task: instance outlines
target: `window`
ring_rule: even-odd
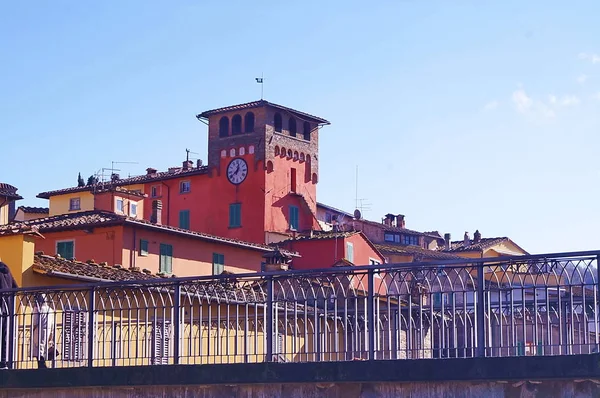
[[[148,254],[148,241],[143,239],[141,239],[140,242],[140,256],[147,256]]]
[[[394,234],[390,233],[385,233],[384,236],[384,240],[387,242],[394,242]]]
[[[170,352],[170,343],[172,334],[171,323],[169,320],[164,320],[160,319],[154,321],[152,329],[152,339],[153,343],[152,352],[152,365],[163,365],[168,364]]]
[[[172,271],[172,257],[173,249],[172,245],[160,243],[160,247],[159,270],[159,272],[164,273],[170,274]]]
[[[220,275],[224,270],[224,254],[214,253],[213,254],[213,259],[212,263],[213,267],[213,275]]]
[[[419,244],[419,238],[418,236],[410,235],[403,235],[403,244],[408,245],[414,245],[418,246]]]
[[[354,254],[353,245],[351,242],[347,242],[346,245],[346,258],[349,262],[354,263]]]
[[[325,221],[330,224],[331,224],[333,220],[333,216],[332,213],[328,213],[328,211],[325,215]]]
[[[304,122],[303,127],[303,136],[304,140],[310,141],[311,137],[310,138],[311,132],[310,122]]]
[[[190,186],[190,181],[181,181],[180,184],[180,193],[186,193],[190,192],[191,184]]]
[[[288,129],[290,136],[295,137],[296,137],[297,130],[296,127],[296,122],[295,118],[291,117],[290,118],[288,124]]]
[[[219,136],[222,137],[227,137],[229,134],[229,120],[228,118],[224,116],[219,121]]]
[[[117,211],[123,213],[124,211],[124,203],[123,199],[119,198],[116,201],[116,207]]]
[[[289,221],[290,229],[293,230],[298,230],[299,226],[299,210],[297,206],[290,205],[289,208]]]
[[[245,131],[246,133],[250,133],[254,131],[254,126],[255,118],[253,113],[251,112],[247,112],[244,117]]]
[[[87,335],[87,312],[77,309],[72,309],[63,311],[62,343],[62,359],[66,361],[84,361],[86,352],[85,341]]]
[[[230,228],[241,227],[241,203],[233,203],[235,204],[230,204],[229,211],[229,226]]]
[[[130,216],[133,217],[137,217],[137,212],[138,204],[136,203],[130,202]]]
[[[181,210],[179,213],[179,227],[183,229],[190,229],[190,211],[188,210]]]
[[[80,198],[78,197],[76,198],[71,198],[69,204],[69,210],[71,211],[75,210],[79,210],[81,209],[80,204]]]
[[[290,181],[290,191],[292,192],[296,192],[297,185],[296,170],[295,168],[291,168]]]
[[[282,119],[281,114],[277,113],[274,116],[274,128],[276,132],[281,132],[282,130]]]
[[[241,134],[242,130],[242,120],[241,115],[237,114],[233,116],[232,121],[232,135],[234,135]]]
[[[159,196],[160,194],[160,186],[152,186],[151,189],[151,197],[153,197],[154,198]]]
[[[62,258],[69,259],[73,259],[74,257],[74,241],[59,241],[56,245],[56,253],[60,255]]]

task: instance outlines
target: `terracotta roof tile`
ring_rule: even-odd
[[[241,110],[249,109],[266,106],[270,106],[284,111],[292,113],[303,118],[312,120],[321,124],[330,124],[327,120],[321,118],[313,115],[280,105],[263,100],[262,100],[235,105],[214,109],[202,112],[201,114],[197,115],[197,118],[206,118],[212,115],[220,113]]]
[[[312,234],[308,235],[299,235],[295,237],[297,238],[292,238],[272,244],[273,245],[277,245],[280,243],[288,242],[296,240],[296,241],[319,240],[332,239],[339,238],[345,238],[361,233],[358,231],[312,231]]]
[[[466,246],[464,245],[464,241],[457,241],[451,242],[451,246],[450,250],[445,250],[452,252],[477,251],[482,251],[499,243],[505,242],[511,240],[506,237],[496,237],[494,238],[483,238],[477,243],[470,239],[470,244]]]
[[[387,232],[397,232],[409,234],[413,235],[417,235],[422,236],[426,234],[424,233],[412,230],[405,228],[390,226],[386,225],[382,223],[368,220],[357,220],[360,222],[371,225],[379,227],[383,230]]]
[[[33,271],[37,273],[60,277],[66,277],[70,276],[74,279],[97,279],[103,281],[127,281],[144,280],[161,279],[163,277],[136,269],[127,269],[127,268],[70,260],[36,253],[34,258]]]
[[[381,253],[386,254],[404,254],[416,256],[420,256],[425,258],[440,259],[459,259],[462,258],[456,255],[444,252],[432,250],[425,249],[417,246],[403,245],[379,244],[375,244],[375,246]]]
[[[172,171],[151,173],[117,180],[79,187],[73,187],[50,191],[39,193],[36,197],[47,199],[55,195],[60,195],[64,194],[91,191],[96,192],[108,189],[122,186],[152,182],[175,178],[180,178],[195,175],[208,174],[208,166],[203,166],[199,168],[186,169],[180,168]]]
[[[149,221],[131,218],[106,211],[86,211],[77,213],[65,214],[8,224],[0,227],[0,235],[12,235],[20,233],[25,228],[34,228],[41,233],[46,232],[79,229],[93,227],[130,224],[142,226],[151,229],[168,232],[208,241],[253,249],[261,251],[271,251],[275,249],[272,246],[212,235],[204,233],[163,225],[154,224]],[[286,251],[287,255],[298,256],[295,252]]]
[[[45,207],[39,207],[23,206],[19,206],[17,210],[21,210],[25,213],[42,214],[49,214],[49,208]]]
[[[24,199],[18,194],[17,193],[17,188],[9,184],[5,183],[0,183],[0,196],[6,197],[12,199],[17,200]]]

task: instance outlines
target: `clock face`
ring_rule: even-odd
[[[240,158],[237,158],[232,160],[229,164],[227,168],[227,177],[229,181],[233,184],[237,185],[243,182],[247,176],[248,172],[248,167],[246,161]]]

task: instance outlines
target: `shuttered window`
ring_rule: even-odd
[[[63,342],[62,359],[66,361],[84,361],[86,349],[85,343],[87,335],[87,312],[80,310],[66,310],[63,314],[62,341]]]
[[[73,259],[74,257],[74,242],[72,241],[64,241],[60,242],[57,242],[56,247],[56,252],[62,257],[66,259]]]
[[[172,261],[173,249],[172,245],[160,243],[160,248],[159,271],[162,273],[172,273]]]
[[[190,211],[188,210],[181,210],[179,213],[179,227],[183,229],[190,229]]]
[[[229,211],[229,227],[240,227],[241,225],[241,203],[233,203],[235,204],[230,204]]]
[[[290,207],[289,205],[289,215],[290,229],[293,230],[298,230],[299,224],[299,210],[297,206],[295,206],[291,205]]]
[[[172,336],[171,326],[171,322],[167,320],[156,320],[153,325],[152,339],[153,343],[152,362],[153,365],[163,365],[169,363],[170,349]]]
[[[148,254],[148,241],[143,239],[141,239],[140,242],[140,256],[147,256]]]
[[[214,253],[213,254],[213,275],[220,275],[224,270],[224,254]]]

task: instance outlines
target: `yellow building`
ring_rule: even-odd
[[[465,232],[463,241],[448,242],[444,251],[464,258],[481,258],[494,257],[513,256],[528,255],[529,253],[507,237],[483,238],[478,230],[475,231],[473,239],[470,238],[468,232]]]
[[[49,215],[49,208],[25,206],[19,206],[16,212],[14,217],[14,221],[19,222],[28,221],[41,218],[48,217]]]

